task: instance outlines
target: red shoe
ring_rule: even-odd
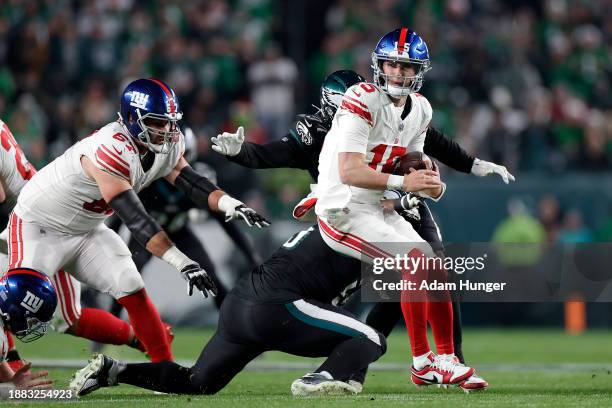
[[[418,386],[427,385],[452,385],[459,384],[473,375],[474,369],[461,364],[454,358],[447,356],[434,356],[432,352],[428,357],[431,362],[420,370],[416,370],[413,366],[411,370],[411,378],[413,383]]]

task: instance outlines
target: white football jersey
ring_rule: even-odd
[[[373,169],[379,172],[391,172],[397,159],[409,152],[423,150],[426,131],[432,116],[432,109],[426,98],[419,94],[410,94],[411,110],[403,120],[401,116],[405,107],[396,107],[388,96],[376,85],[369,83],[359,83],[348,89],[344,96],[342,103],[333,120],[331,128],[325,139],[319,159],[319,174],[316,193],[318,197],[316,212],[319,216],[325,215],[326,210],[344,209],[349,202],[369,204],[377,204],[383,196],[384,190],[370,190],[347,185],[341,182],[339,171],[339,152],[357,152],[365,155],[364,162]]]
[[[6,195],[5,205],[12,207],[15,204],[17,197],[25,184],[36,172],[33,166],[29,163],[20,147],[17,143],[9,128],[1,119],[0,121],[0,138],[1,142],[0,153],[0,181]]]
[[[112,122],[75,144],[62,155],[39,171],[25,186],[18,198],[15,213],[25,221],[35,222],[41,225],[50,227],[65,233],[84,233],[92,230],[112,214],[112,210],[103,199],[96,181],[86,175],[81,164],[81,157],[86,155],[97,168],[110,174],[128,181],[136,193],[150,184],[156,179],[167,176],[176,165],[184,153],[184,139],[181,133],[179,140],[168,154],[156,154],[152,167],[145,172],[142,166],[137,148],[124,127],[118,122]]]

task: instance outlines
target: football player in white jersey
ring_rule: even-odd
[[[145,351],[144,347],[136,337],[133,329],[130,324],[101,309],[87,308],[82,309],[80,304],[81,288],[80,282],[61,269],[54,275],[52,280],[58,295],[58,303],[53,324],[55,330],[107,344],[126,345]],[[10,212],[13,208],[21,191],[26,184],[36,173],[36,169],[30,164],[6,123],[0,120],[0,202],[3,214]],[[15,371],[19,371],[26,362],[22,360],[14,344],[13,337],[8,331],[6,335],[7,345],[6,363]],[[7,268],[7,242],[8,228],[0,234],[0,270],[2,274]],[[167,335],[171,337],[170,327],[166,325]]]
[[[144,283],[132,260],[127,246],[117,234],[102,223],[112,212],[116,212],[142,246],[177,269],[187,281],[190,296],[195,286],[205,296],[217,290],[204,270],[180,251],[143,207],[136,193],[156,179],[164,177],[199,205],[224,213],[227,219],[242,219],[250,225],[261,227],[270,225],[265,219],[194,171],[183,157],[185,143],[177,125],[182,116],[176,96],[170,87],[161,81],[151,78],[132,81],[122,93],[119,118],[76,144],[36,174],[23,188],[9,222],[9,270],[33,269],[51,276],[62,267],[78,280],[114,297],[126,310],[137,337],[144,345],[152,361],[172,360],[172,354],[159,314],[144,289]]]
[[[372,53],[374,83],[359,83],[348,89],[334,118],[319,158],[319,175],[316,193],[319,198],[315,208],[322,237],[331,248],[343,254],[367,261],[377,258],[395,256],[378,243],[398,243],[405,246],[404,253],[416,257],[422,256],[435,257],[433,250],[415,231],[411,224],[395,212],[384,212],[380,205],[385,190],[401,190],[437,200],[443,195],[445,187],[436,170],[419,170],[403,176],[390,175],[397,158],[411,151],[422,151],[427,128],[432,116],[432,108],[425,97],[417,93],[430,66],[428,50],[424,40],[416,33],[406,28],[400,28],[383,35]],[[402,309],[410,338],[413,358],[412,381],[417,385],[442,384],[458,384],[473,375],[474,369],[461,365],[454,355],[452,329],[452,309],[450,298],[437,302],[410,302],[414,295],[407,291],[402,294]],[[432,326],[436,342],[437,356],[431,352],[427,336],[427,322]],[[403,270],[404,277],[422,276],[422,270],[415,275]]]

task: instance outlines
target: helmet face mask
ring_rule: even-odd
[[[119,116],[121,122],[129,134],[138,142],[146,146],[148,150],[158,154],[168,154],[180,139],[180,130],[177,123],[182,119],[182,114],[179,109],[179,103],[172,89],[160,80],[150,78],[148,79],[139,79],[129,84],[122,93]]]
[[[141,116],[139,109],[137,113],[140,116],[135,120],[142,131],[136,136],[138,140],[146,145],[149,150],[157,154],[168,154],[171,150],[173,145],[178,142],[180,135],[180,130],[177,123],[182,115],[178,114],[178,119],[170,119],[165,116],[152,113],[147,113]]]
[[[394,98],[400,98],[419,91],[423,83],[425,73],[431,69],[427,46],[421,37],[416,33],[405,28],[401,28],[386,34],[381,38],[372,54],[372,61],[373,77],[374,83],[390,96]],[[392,61],[410,65],[414,70],[415,74],[412,76],[393,76],[394,79],[400,79],[402,84],[394,84],[390,83],[389,79],[391,75],[385,73],[383,69],[383,65],[385,61]]]
[[[34,317],[29,317],[25,319],[26,324],[24,329],[20,330],[14,329],[10,323],[9,319],[9,327],[16,338],[25,343],[37,340],[46,334],[50,322],[41,322],[38,318]]]

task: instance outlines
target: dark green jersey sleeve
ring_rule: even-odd
[[[318,173],[318,160],[325,136],[329,129],[317,115],[304,115],[297,115],[295,123],[287,135],[280,140],[261,145],[245,142],[239,154],[228,158],[232,162],[251,168],[295,168],[307,170],[316,181]]]
[[[470,173],[474,161],[474,157],[470,155],[457,143],[449,139],[440,131],[433,127],[428,127],[426,134],[424,148],[424,153],[436,159],[455,170],[466,173]]]

